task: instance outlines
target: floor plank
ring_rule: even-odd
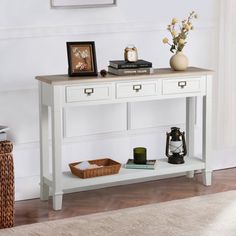
[[[208,187],[202,185],[202,178],[201,174],[196,175],[192,180],[184,177],[171,178],[167,179],[127,185],[107,188],[63,195],[63,209],[60,211],[52,211],[52,202],[51,198],[48,202],[43,202],[38,199],[16,202],[15,207],[15,225],[21,225],[59,219],[76,216],[125,208],[173,200],[213,193],[227,191],[236,189],[236,183],[235,179],[236,173],[236,168],[222,170],[213,172],[213,182],[212,186]]]

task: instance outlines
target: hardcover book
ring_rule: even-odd
[[[110,66],[117,69],[121,69],[138,68],[150,68],[152,67],[152,63],[144,60],[139,60],[135,62],[128,62],[124,60],[111,60],[110,62]]]
[[[152,68],[144,68],[128,69],[116,69],[110,66],[108,66],[108,72],[111,74],[122,76],[125,75],[140,75],[151,74],[152,72]]]
[[[123,166],[126,168],[131,169],[155,169],[157,162],[157,160],[147,160],[146,164],[135,164],[133,160],[134,159],[128,159],[127,163]]]

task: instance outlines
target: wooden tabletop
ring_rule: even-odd
[[[208,75],[215,73],[211,70],[193,67],[189,67],[187,70],[183,71],[173,71],[171,68],[154,69],[152,74],[144,75],[136,75],[118,76],[110,74],[109,73],[106,77],[96,76],[70,77],[67,75],[54,75],[36,76],[35,79],[48,84],[55,85],[64,85],[80,83],[86,83],[90,82],[93,83],[102,82],[106,82],[123,81],[129,79],[135,80],[138,79],[142,79],[163,78],[191,76],[195,76]]]

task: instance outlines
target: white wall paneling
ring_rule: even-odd
[[[135,103],[131,104],[131,129],[139,129],[155,127],[162,126],[167,126],[170,124],[181,124],[185,123],[185,103],[184,99],[170,99],[168,100],[162,101],[162,100],[151,102],[147,102]],[[165,108],[168,107],[168,109]]]
[[[91,106],[87,107],[83,106],[78,108],[65,109],[65,114],[64,119],[65,117],[64,128],[65,128],[64,133],[65,137],[72,137],[84,135],[89,135],[99,133],[115,132],[118,131],[126,130],[127,125],[126,122],[126,113],[127,109],[125,104],[112,104],[114,105],[109,105]]]
[[[39,133],[39,128],[38,121],[39,123],[38,110],[38,92],[36,88],[31,90],[26,90],[4,91],[0,91],[0,123],[8,125],[10,127],[10,131],[8,132],[9,138],[17,144],[24,144],[38,141]]]
[[[166,26],[174,15],[181,19],[194,9],[200,16],[194,23],[195,29],[191,34],[184,53],[189,57],[190,65],[202,67],[214,68],[216,64],[216,47],[215,36],[217,32],[217,1],[212,0],[204,1],[169,0],[164,2],[159,0],[151,0],[147,2],[131,0],[129,1],[119,0],[116,7],[106,8],[74,9],[51,9],[49,0],[36,1],[38,0],[12,1],[2,0],[0,4],[0,62],[2,66],[0,72],[0,123],[9,125],[11,129],[9,136],[15,143],[14,154],[16,177],[25,181],[29,178],[29,183],[33,183],[32,179],[36,180],[39,173],[39,165],[38,98],[37,83],[34,79],[34,75],[67,73],[66,41],[95,41],[98,64],[98,69],[106,68],[109,60],[123,58],[123,49],[130,43],[137,45],[140,58],[152,61],[154,67],[167,67],[171,54],[168,47],[162,44],[162,38],[168,35]],[[147,102],[131,104],[131,126],[134,130],[128,133],[124,131],[127,124],[123,118],[126,112],[125,106],[120,104],[87,108],[72,108],[66,112],[67,126],[67,135],[71,137],[67,139],[63,149],[63,168],[67,169],[67,162],[108,155],[122,161],[131,155],[132,148],[137,145],[147,146],[151,156],[154,157],[163,154],[163,136],[170,126],[166,127],[167,122],[183,125],[184,109],[184,103],[181,99],[175,101],[171,100],[164,102],[160,101],[151,103]],[[19,183],[17,187],[17,196],[24,198],[23,189]],[[173,106],[173,113],[169,113],[165,106]],[[88,135],[88,136],[76,138],[76,132]],[[108,133],[92,135],[91,128],[95,129],[96,133]],[[220,162],[217,168],[224,167],[224,163]],[[175,121],[173,114],[179,114]],[[34,196],[27,193],[24,197]],[[68,115],[73,112],[73,117]],[[105,119],[101,120],[104,113]]]
[[[52,74],[63,74],[67,73],[66,41],[95,41],[97,55],[98,69],[106,68],[109,60],[123,58],[123,49],[130,43],[134,43],[139,50],[139,57],[152,61],[154,67],[165,67],[169,66],[169,59],[171,55],[167,46],[162,44],[162,39],[166,34],[165,30],[145,31],[143,29],[134,32],[125,32],[89,34],[69,34],[55,36],[16,38],[0,40],[0,53],[1,51],[0,63],[4,65],[0,73],[1,78],[0,83],[0,90],[29,89],[38,87],[36,81],[33,79],[35,75]],[[211,53],[199,60],[202,54],[202,50],[198,50],[194,47],[186,47],[186,53],[190,60],[190,65],[206,67],[214,67],[213,60],[211,58],[214,53],[214,33],[214,28],[203,28],[191,33],[199,35],[198,38],[190,37],[189,45],[197,45],[197,48],[204,48],[208,51],[211,50]],[[24,63],[22,63],[22,57],[24,57]]]

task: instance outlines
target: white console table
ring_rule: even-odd
[[[53,200],[53,209],[58,210],[62,209],[62,199],[63,193],[72,192],[122,184],[128,181],[142,181],[149,178],[164,175],[186,172],[187,177],[193,177],[195,170],[203,170],[203,183],[206,185],[211,185],[211,136],[212,102],[212,71],[198,68],[192,67],[183,72],[175,72],[168,69],[156,69],[152,75],[124,76],[115,76],[109,75],[105,78],[97,77],[78,77],[72,78],[65,75],[38,76],[39,84],[40,129],[41,173],[41,200],[48,200],[49,194],[49,190],[51,187]],[[121,168],[119,174],[88,179],[80,179],[74,176],[69,172],[62,172],[61,167],[63,134],[62,133],[62,116],[63,108],[73,106],[119,103],[125,103],[151,100],[180,98],[181,97],[186,98],[186,130],[188,154],[184,164],[175,165],[167,163],[167,158],[159,160],[156,170],[135,170]],[[202,142],[203,144],[202,157],[194,157],[194,128],[196,111],[195,97],[202,97],[203,105],[203,133]],[[52,171],[49,167],[49,119],[48,108],[51,107],[52,161]]]

